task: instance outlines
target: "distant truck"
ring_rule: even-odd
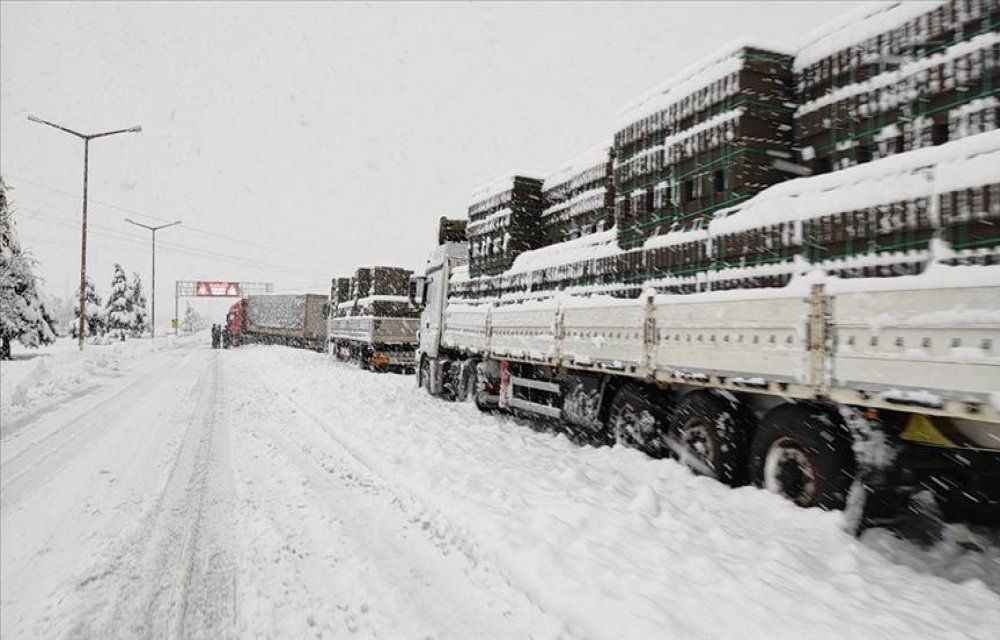
[[[327,329],[330,354],[341,360],[358,362],[363,368],[377,370],[393,370],[410,373],[416,369],[414,355],[417,343],[418,311],[408,303],[407,288],[412,271],[397,267],[376,266],[357,269],[354,277],[333,278],[328,308]]]
[[[328,298],[321,294],[268,294],[249,296],[234,304],[227,316],[227,323],[230,333],[230,339],[233,346],[250,343],[280,344],[323,351],[327,342],[326,309]]]

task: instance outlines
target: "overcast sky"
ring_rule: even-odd
[[[158,323],[172,317],[175,279],[212,279],[273,282],[277,290],[328,292],[330,276],[349,274],[362,263],[419,267],[434,245],[438,216],[464,217],[470,191],[508,170],[546,172],[610,135],[616,112],[639,93],[736,38],[747,38],[797,47],[807,32],[861,4],[860,2],[542,3],[169,3],[2,2],[0,12],[0,172],[11,187],[22,243],[34,252],[48,292],[65,297],[78,288],[83,142],[26,119],[29,113],[87,133],[141,124],[143,132],[96,140],[91,144],[88,272],[106,297],[115,260],[149,280],[149,233],[124,223],[124,216],[151,224],[181,219],[184,225],[157,234]]]

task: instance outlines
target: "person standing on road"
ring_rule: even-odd
[[[229,328],[228,324],[222,328],[222,336],[223,348],[229,348],[231,345],[231,337]]]
[[[219,325],[213,324],[211,329],[212,333],[212,348],[215,349],[219,348],[220,344],[220,334]]]

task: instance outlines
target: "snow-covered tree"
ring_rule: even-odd
[[[45,308],[37,287],[37,280],[33,272],[35,262],[31,256],[22,250],[7,197],[7,187],[0,176],[0,359],[10,359],[10,344],[12,340],[17,340],[27,347],[33,347],[54,342],[55,336],[51,318]]]
[[[147,301],[143,291],[140,277],[138,273],[134,272],[131,286],[132,300],[134,314],[133,337],[139,337],[149,329],[149,315],[146,308]]]
[[[192,333],[203,329],[206,325],[204,318],[188,304],[187,304],[184,316],[181,325],[181,330],[187,333]]]
[[[107,315],[102,305],[101,298],[97,293],[92,279],[87,278],[85,295],[86,305],[86,336],[97,336],[104,335],[107,330]],[[78,298],[73,305],[73,314],[74,318],[69,328],[72,336],[78,339],[79,329],[79,321],[80,313]]]
[[[74,317],[74,305],[78,300],[78,295],[61,296],[47,293],[43,297],[43,302],[46,309],[53,319],[57,335],[68,335],[72,328],[72,324]]]
[[[111,285],[111,291],[106,304],[108,333],[113,338],[124,340],[132,334],[135,321],[131,288],[121,265],[116,263],[114,267],[114,273]]]

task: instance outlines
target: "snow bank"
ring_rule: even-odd
[[[166,336],[152,340],[145,338],[131,339],[124,342],[112,341],[105,345],[88,343],[82,353],[77,349],[77,340],[70,338],[61,338],[53,345],[37,349],[25,350],[14,344],[14,360],[0,362],[0,432],[4,439],[18,430],[29,416],[57,405],[72,397],[89,392],[121,376],[152,353],[173,349],[192,341],[208,341],[207,334],[203,333],[177,338]]]

